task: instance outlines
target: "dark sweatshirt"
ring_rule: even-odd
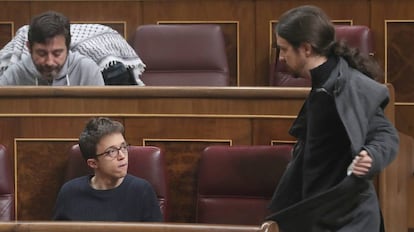
[[[90,185],[90,180],[92,176],[84,176],[71,180],[63,185],[58,195],[54,213],[53,220],[88,221],[111,221],[134,222],[157,222],[162,221],[162,216],[157,198],[150,184],[145,180],[128,174],[120,185],[114,189],[104,190],[99,190],[93,189]]]

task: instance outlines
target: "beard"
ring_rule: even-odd
[[[43,78],[47,80],[51,80],[55,79],[58,75],[63,66],[59,65],[51,66],[49,65],[36,65],[36,67],[38,71],[42,76]]]
[[[301,77],[300,72],[296,69],[292,68],[288,65],[286,63],[286,68],[288,73],[291,75],[292,75],[293,78],[299,78]]]
[[[284,64],[286,67],[287,72],[291,74],[294,78],[305,78],[305,79],[309,78],[306,73],[305,71],[306,69],[306,63],[304,60],[295,64],[293,67],[289,65],[286,63]]]

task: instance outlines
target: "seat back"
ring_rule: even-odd
[[[373,34],[371,30],[367,26],[359,25],[335,25],[336,39],[344,41],[349,46],[353,48],[358,48],[360,52],[364,54],[374,56],[374,43]],[[271,65],[269,77],[271,86],[277,86],[300,87],[307,87],[311,85],[311,81],[307,78],[299,77],[295,77],[289,73],[285,63],[283,62],[278,62],[278,52],[277,50]]]
[[[14,189],[12,172],[10,166],[10,161],[7,155],[6,148],[2,145],[0,145],[0,221],[9,221],[15,219],[14,210]]]
[[[201,154],[198,179],[196,222],[201,223],[228,224],[259,225],[264,222],[266,216],[270,214],[267,208],[277,184],[285,169],[285,168],[291,157],[291,150],[292,146],[288,145],[270,146],[223,146],[218,145],[205,148]]]
[[[128,173],[146,180],[151,184],[158,198],[161,211],[163,214],[164,221],[168,221],[170,212],[169,213],[168,183],[166,166],[164,154],[160,148],[152,146],[130,146],[128,149]],[[93,171],[86,163],[82,156],[79,145],[75,144],[69,151],[69,154],[67,167],[65,175],[65,181],[81,176],[93,173]]]
[[[143,25],[138,27],[133,38],[131,43],[136,52],[141,58],[146,66],[145,72],[141,76],[142,81],[149,86],[225,86],[229,85],[229,71],[224,38],[220,25],[211,24],[187,24],[183,25]]]

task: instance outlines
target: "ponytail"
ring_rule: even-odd
[[[358,48],[352,48],[346,45],[346,43],[342,41],[335,41],[332,47],[332,50],[335,55],[344,58],[351,67],[356,69],[364,74],[369,77],[377,81],[382,80],[384,74],[380,66],[373,56],[366,54],[361,53]]]

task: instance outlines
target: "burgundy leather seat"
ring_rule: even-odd
[[[288,145],[270,146],[221,146],[218,145],[205,148],[201,155],[198,177],[197,208],[196,221],[200,223],[231,224],[258,225],[264,222],[266,216],[270,213],[267,209],[268,205],[279,180],[291,158],[291,150],[292,146]]]
[[[10,166],[11,163],[7,155],[6,148],[2,145],[0,145],[0,221],[9,221],[15,219],[14,208],[14,188],[12,172]]]
[[[350,47],[357,48],[359,49],[361,53],[374,56],[374,43],[373,34],[371,30],[367,26],[359,25],[335,25],[336,39],[345,41]],[[278,50],[276,53],[275,60],[272,62],[269,76],[270,80],[270,85],[273,86],[301,87],[307,87],[311,85],[310,80],[302,77],[293,77],[288,71],[285,63],[281,62],[278,62]]]
[[[131,42],[133,47],[146,66],[145,70],[141,77],[142,81],[148,86],[229,86],[229,72],[224,37],[220,26],[212,24],[185,24],[183,25],[143,25],[138,27]]]
[[[129,158],[128,173],[141,178],[145,179],[150,183],[151,183],[158,197],[162,214],[163,212],[164,221],[168,221],[170,212],[169,206],[167,173],[164,154],[160,148],[151,146],[130,146],[128,152]],[[68,163],[65,175],[65,181],[84,175],[94,172],[87,165],[81,154],[80,149],[78,145],[74,145],[69,151]]]

